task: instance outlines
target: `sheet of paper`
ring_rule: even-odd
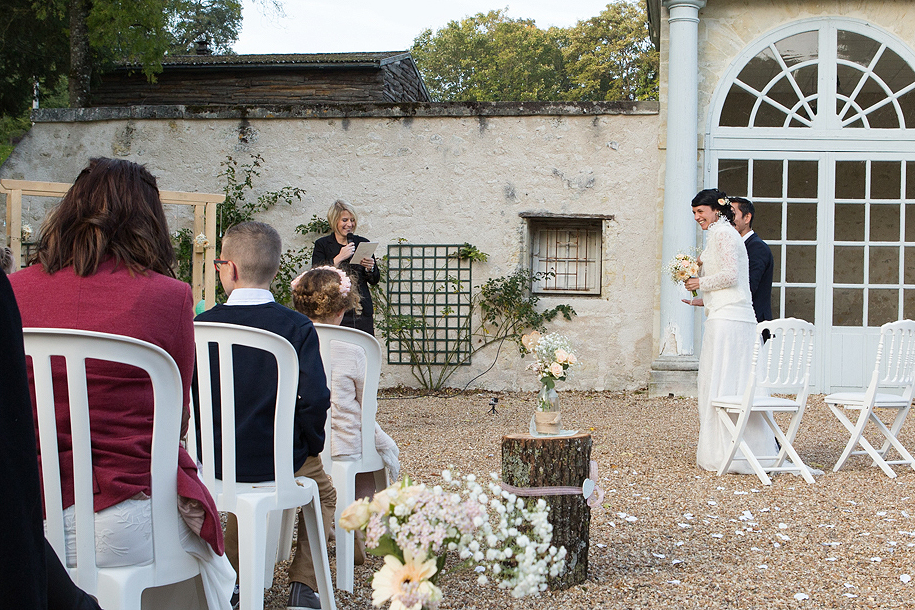
[[[370,258],[378,246],[378,242],[362,242],[357,245],[356,251],[350,261],[353,264],[358,264],[365,258]]]

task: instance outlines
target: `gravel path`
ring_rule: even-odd
[[[518,600],[491,586],[479,587],[468,569],[443,575],[439,583],[445,595],[441,609],[694,608],[760,609],[783,608],[912,608],[915,603],[915,473],[911,469],[895,466],[899,478],[890,479],[863,457],[853,457],[838,474],[830,471],[848,436],[818,395],[811,398],[795,446],[808,465],[827,471],[813,486],[790,474],[776,475],[770,488],[762,485],[756,477],[743,475],[716,476],[695,466],[695,442],[698,427],[695,398],[650,399],[644,394],[561,392],[563,427],[591,432],[594,442],[592,457],[599,463],[601,485],[607,493],[602,507],[592,510],[588,582],[564,591],[549,592],[538,598]],[[452,397],[412,397],[394,394],[379,402],[378,422],[400,445],[403,472],[422,482],[435,483],[441,470],[453,464],[459,471],[481,475],[501,471],[500,452],[502,434],[526,431],[535,397],[533,393],[499,393],[498,415],[488,414],[490,394],[468,393]],[[369,579],[382,560],[370,557],[365,566],[357,567],[355,593],[336,592],[339,609],[367,610],[372,607]],[[286,599],[285,565],[279,565],[274,587],[267,595],[267,609],[283,610]],[[910,421],[900,438],[906,447],[915,449],[915,425]]]

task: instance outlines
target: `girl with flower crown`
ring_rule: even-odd
[[[694,219],[707,234],[706,247],[702,253],[699,277],[689,278],[684,284],[686,290],[699,290],[707,315],[700,357],[698,376],[698,404],[700,420],[697,461],[701,468],[715,472],[719,469],[729,447],[731,436],[710,403],[717,396],[742,394],[750,369],[754,345],[757,340],[756,321],[749,284],[749,269],[747,253],[742,239],[732,224],[734,213],[726,194],[716,189],[706,189],[698,193],[692,201]],[[776,451],[774,435],[759,413],[754,413],[748,421],[745,438],[756,455],[774,455]],[[728,471],[752,475],[752,470],[746,462],[734,460]]]
[[[366,355],[360,347],[340,342],[333,342],[331,350],[331,422],[332,436],[330,444],[333,458],[361,455],[362,439],[362,407],[360,402],[365,381],[363,372],[366,366]],[[360,296],[349,276],[337,267],[321,266],[302,273],[292,283],[293,304],[296,310],[310,318],[314,322],[339,326],[345,313],[354,309],[358,311]],[[399,448],[376,422],[374,433],[376,449],[384,462],[391,481],[399,477]],[[358,473],[356,477],[356,498],[371,497],[376,491],[374,473]],[[361,564],[359,551],[357,543],[357,564]]]

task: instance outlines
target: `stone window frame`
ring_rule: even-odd
[[[521,213],[527,224],[527,264],[532,273],[551,271],[556,275],[533,283],[532,291],[539,295],[600,296],[603,288],[602,273],[604,249],[603,229],[605,220],[613,220],[613,215],[581,214]],[[564,242],[558,241],[563,239],[565,233],[570,239]]]

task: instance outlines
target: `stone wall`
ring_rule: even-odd
[[[243,162],[256,152],[266,160],[256,188],[271,191],[287,185],[303,187],[308,194],[300,204],[275,208],[261,216],[279,229],[288,247],[306,242],[292,231],[297,224],[322,215],[337,197],[351,202],[360,214],[358,233],[380,242],[382,251],[401,237],[413,243],[471,243],[490,255],[489,262],[473,266],[474,285],[526,265],[527,224],[520,213],[613,215],[603,222],[602,294],[542,299],[546,306],[561,302],[570,303],[579,313],[571,322],[552,323],[548,330],[568,333],[583,364],[565,388],[616,390],[644,388],[653,356],[652,318],[659,278],[657,258],[659,189],[658,120],[657,103],[350,105],[336,105],[275,109],[217,109],[173,107],[38,111],[35,125],[0,170],[1,178],[71,182],[92,155],[116,156],[144,163],[158,177],[161,189],[221,192],[220,164],[229,154]],[[537,384],[512,344],[502,347],[495,367],[473,384],[486,389],[535,389]],[[452,378],[451,385],[461,387],[492,364],[497,351],[494,346],[481,352]],[[384,365],[382,384],[386,386],[415,384],[406,366]],[[37,228],[45,204],[29,202],[23,206]],[[182,222],[177,213],[166,212],[170,220]]]

